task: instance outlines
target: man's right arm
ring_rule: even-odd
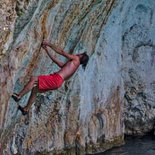
[[[70,54],[66,52],[61,48],[53,44],[48,42],[49,41],[43,41],[43,45],[48,46],[51,48],[56,52],[61,55],[69,59],[78,59],[78,57],[76,55]]]

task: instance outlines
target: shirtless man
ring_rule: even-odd
[[[82,67],[85,69],[89,59],[88,55],[85,53],[75,55],[67,53],[64,50],[45,40],[44,40],[42,44],[42,47],[53,61],[61,68],[59,71],[49,75],[32,76],[30,80],[25,86],[18,94],[14,93],[13,92],[12,98],[17,102],[27,93],[31,90],[31,94],[27,104],[25,107],[21,107],[19,104],[18,109],[23,113],[21,114],[26,115],[34,102],[36,98],[36,96],[38,92],[41,93],[50,90],[54,90],[59,88],[65,80],[69,79],[75,72],[82,63]],[[49,51],[47,47],[49,47],[59,54],[69,59],[66,63],[64,63],[60,61],[50,52]]]

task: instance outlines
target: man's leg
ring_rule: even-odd
[[[27,114],[30,109],[32,105],[35,101],[38,91],[38,86],[36,86],[32,89],[30,97],[26,106],[24,107],[19,106],[19,111],[20,109],[23,115]]]
[[[38,77],[36,76],[32,76],[30,80],[18,94],[13,94],[12,96],[15,100],[16,101],[20,100],[20,98],[21,98],[27,93],[31,90],[34,88],[32,87],[35,87],[38,83]]]

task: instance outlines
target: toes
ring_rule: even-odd
[[[17,95],[19,94],[13,93],[12,97],[17,103],[20,99],[21,98]]]
[[[23,115],[27,115],[28,114],[28,110],[27,112],[23,107],[22,108],[19,104],[18,108],[22,113]]]

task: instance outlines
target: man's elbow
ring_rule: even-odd
[[[62,63],[58,65],[60,66],[58,67],[63,68],[64,66],[64,64]]]
[[[59,67],[63,68],[64,66],[64,64],[63,64]]]

